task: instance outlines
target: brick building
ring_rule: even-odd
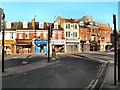
[[[53,25],[53,38],[52,36],[50,46],[51,48],[53,43],[54,44],[56,49],[59,49],[64,48],[64,43],[62,43],[62,42],[66,42],[64,40],[63,30],[60,26],[56,26],[57,23],[41,22],[43,21],[37,22],[34,21],[30,22],[19,22],[18,26],[16,30],[17,37],[16,38],[16,49],[17,53],[44,53],[48,52],[48,27],[49,25]],[[59,39],[59,43],[57,42]],[[62,41],[61,43],[60,44],[61,39]]]
[[[110,35],[112,31],[112,29],[108,23],[99,22],[93,21],[92,16],[84,16],[80,19],[78,19],[80,27],[80,36],[82,47],[83,48],[86,50],[87,47],[88,49],[90,44],[90,51],[104,51],[107,45],[111,45],[110,39]],[[87,44],[88,42],[88,46]]]
[[[18,23],[16,22],[12,22],[8,21],[4,24],[7,24],[4,26],[6,26],[5,30],[4,33],[5,31],[4,37],[5,35],[4,40],[4,47],[6,54],[13,54],[15,52],[14,48],[15,50],[15,45],[16,31],[16,27]],[[3,47],[1,46],[2,44],[2,32],[0,32],[0,47]]]

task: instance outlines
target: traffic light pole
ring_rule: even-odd
[[[116,15],[113,15],[113,19],[114,29],[114,85],[116,85],[116,68],[117,60],[117,56],[116,49],[117,51],[116,44]]]
[[[50,37],[51,25],[49,25],[48,34],[48,62],[50,62]]]

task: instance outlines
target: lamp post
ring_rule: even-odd
[[[2,27],[1,25],[2,33],[2,72],[4,72],[4,36],[5,24],[5,15],[3,9],[0,8],[0,14],[2,14],[1,20],[2,18],[1,22],[2,20]]]
[[[48,62],[50,62],[50,35],[51,25],[48,25]]]

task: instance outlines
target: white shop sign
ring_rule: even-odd
[[[74,42],[72,43],[76,42],[79,42],[79,40],[66,40],[66,42]]]
[[[51,40],[51,43],[57,45],[61,45],[65,44],[65,40]]]

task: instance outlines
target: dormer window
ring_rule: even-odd
[[[84,22],[82,21],[80,21],[79,24],[80,26],[84,26]]]
[[[43,29],[44,27],[44,22],[39,22],[39,28]]]
[[[58,29],[58,23],[56,21],[54,24],[54,29]]]
[[[6,28],[11,28],[11,22],[6,22]]]
[[[93,25],[93,22],[88,23],[91,25]]]
[[[28,22],[24,21],[23,24],[23,28],[28,28]]]

